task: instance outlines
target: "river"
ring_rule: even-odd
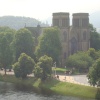
[[[0,82],[0,100],[95,100],[93,99],[85,99],[79,98],[68,96],[55,95],[49,92],[40,91],[42,92],[38,91],[40,90],[32,89],[30,86],[29,88],[21,86],[21,88],[19,85],[19,87],[13,84],[9,83]]]

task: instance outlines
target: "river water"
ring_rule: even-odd
[[[30,87],[26,88],[28,87],[19,86],[13,85],[15,84],[8,83],[0,82],[0,100],[95,100],[93,99],[85,99],[73,97],[67,96],[55,95],[49,92],[40,91],[35,89],[33,89]]]

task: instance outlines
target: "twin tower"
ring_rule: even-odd
[[[59,13],[53,13],[52,24],[54,26],[55,26],[59,27],[60,31],[61,34],[60,34],[62,46],[62,53],[60,58],[61,64],[63,64],[64,66],[65,61],[68,56],[73,54],[77,52],[78,51],[87,51],[89,49],[90,45],[90,36],[89,21],[89,14],[87,13],[74,13],[73,16],[72,20],[72,24],[70,27],[70,22],[69,13],[61,12]]]

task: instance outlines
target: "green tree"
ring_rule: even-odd
[[[91,23],[90,25],[90,47],[96,49],[94,50],[99,50],[100,48],[100,44],[99,46],[100,40],[100,34],[96,31],[96,27],[95,29]]]
[[[90,57],[92,57],[93,60],[95,60],[99,58],[100,58],[100,50],[96,51],[94,48],[89,48],[89,50],[87,52]]]
[[[11,65],[13,58],[12,54],[13,56],[13,54],[9,44],[6,37],[4,35],[1,40],[0,49],[0,62],[3,69],[4,67],[5,73],[6,76],[6,69],[9,68],[10,64]]]
[[[24,53],[22,53],[18,59],[18,63],[17,61],[13,66],[14,71],[15,75],[15,76],[19,78],[20,76],[23,80],[24,79],[28,76],[27,75],[31,74],[34,68],[35,64],[34,60],[29,56]]]
[[[35,77],[37,78],[41,78],[42,76],[43,71],[41,67],[40,69],[40,63],[37,63],[33,71]]]
[[[90,69],[88,75],[87,76],[89,80],[89,83],[94,86],[96,85],[100,85],[100,58],[98,59],[97,59]]]
[[[50,57],[52,57],[52,58],[54,62],[58,62],[60,54],[61,54],[61,44],[59,36],[59,29],[55,27],[50,27],[52,28],[48,28],[44,29],[43,33],[39,38],[39,43],[36,49],[36,54],[38,58],[44,55],[46,55]]]
[[[52,58],[47,56],[48,55],[43,55],[45,56],[40,57],[39,62],[38,62],[34,71],[36,73],[34,73],[36,77],[38,74],[38,78],[39,76],[42,80],[46,80],[49,76],[50,77],[52,73],[52,62],[53,64]],[[39,67],[40,67],[40,68],[39,69]]]
[[[67,62],[67,67],[74,68],[78,70],[79,71],[85,69],[89,69],[89,68],[92,64],[93,63],[93,59],[87,54],[89,53],[83,52],[77,52],[79,53],[75,53],[75,54],[68,57]]]
[[[23,28],[23,29],[18,30],[15,36],[14,45],[15,49],[16,61],[18,59],[21,53],[25,53],[30,56],[32,57],[33,55],[34,43],[33,39],[34,40],[31,33],[28,29]]]

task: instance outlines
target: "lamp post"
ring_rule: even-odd
[[[65,82],[66,80],[66,65],[65,67]]]
[[[54,63],[55,71],[55,78],[56,76],[56,62]]]

